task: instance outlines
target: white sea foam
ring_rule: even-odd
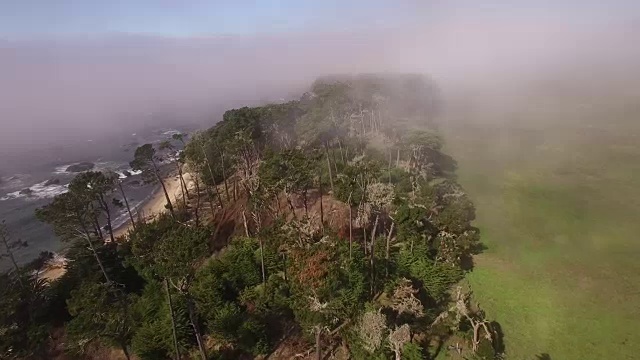
[[[169,130],[164,132],[163,131],[163,135],[172,136],[176,134],[180,134],[182,132],[172,129]]]
[[[14,174],[16,175],[2,177],[0,183],[0,188],[8,190],[20,189],[24,188],[26,181],[32,177],[27,174]]]
[[[3,201],[20,198],[31,199],[35,200],[40,199],[52,198],[60,194],[66,193],[68,190],[68,185],[61,185],[57,184],[45,185],[49,181],[44,181],[27,188],[30,190],[27,192],[23,191],[24,189],[16,191],[9,193],[4,196],[0,198],[0,201]]]
[[[114,229],[118,229],[124,225],[130,220],[129,215],[125,207],[120,212],[117,216],[113,221],[113,225]],[[137,202],[130,203],[130,205],[134,219],[137,215],[137,212],[140,207],[143,206],[147,199],[145,199]]]
[[[143,171],[139,170],[125,169],[127,170],[122,170],[116,171],[116,172],[121,180],[124,179],[128,178],[128,176],[123,173],[126,171],[131,175],[129,176],[134,176],[142,174],[142,172]]]
[[[94,167],[91,171],[105,171],[118,168],[122,165],[112,161],[93,161]],[[76,173],[71,172],[67,172],[67,168],[70,166],[79,164],[79,161],[74,163],[70,163],[62,165],[56,166],[53,172],[54,175],[72,175]]]
[[[67,172],[67,168],[78,163],[68,163],[70,164],[60,165],[54,168],[53,174],[60,175],[68,175],[72,173]]]

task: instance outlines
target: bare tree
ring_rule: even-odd
[[[123,188],[122,181],[117,181],[117,184],[121,194],[129,216],[131,224],[131,225],[135,231],[136,228],[136,223],[133,216],[127,197]]]
[[[397,286],[394,290],[391,308],[400,314],[401,313],[406,313],[418,317],[422,317],[424,314],[424,307],[418,298],[414,295],[420,291],[414,287],[410,280],[402,278]]]
[[[397,328],[389,334],[388,339],[389,346],[394,353],[396,360],[402,360],[402,351],[406,343],[410,342],[411,338],[410,328],[408,324],[404,324]]]
[[[372,310],[374,311],[369,311],[364,314],[358,327],[358,333],[363,343],[363,347],[368,351],[372,353],[379,349],[381,346],[387,330],[386,319],[384,315],[379,311]]]
[[[0,259],[5,257],[9,258],[13,266],[21,286],[22,286],[22,280],[20,276],[20,268],[15,260],[14,251],[18,249],[23,248],[28,246],[27,242],[23,241],[19,239],[12,241],[4,219],[0,224],[0,238],[5,248],[5,252],[0,254]]]
[[[137,148],[134,155],[134,159],[130,164],[134,170],[142,170],[147,181],[155,181],[159,182],[163,190],[167,203],[167,207],[172,217],[175,218],[174,208],[164,182],[160,174],[160,170],[158,164],[162,159],[156,155],[156,151],[151,144],[146,144]]]
[[[472,350],[475,353],[478,349],[482,337],[491,342],[492,340],[492,334],[489,328],[490,325],[488,320],[484,319],[484,315],[482,311],[474,313],[469,309],[470,293],[463,293],[461,287],[458,287],[456,291],[455,310],[459,319],[463,318],[467,320],[473,329]],[[484,335],[481,334],[482,331]]]

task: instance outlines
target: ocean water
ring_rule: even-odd
[[[0,220],[4,220],[12,238],[26,240],[29,247],[17,250],[15,254],[18,262],[23,264],[35,258],[43,251],[64,252],[66,245],[57,238],[50,227],[36,219],[35,210],[49,203],[56,195],[66,192],[69,183],[77,173],[66,172],[69,166],[82,162],[91,162],[95,164],[94,170],[110,170],[118,173],[123,184],[130,206],[135,209],[141,206],[153,193],[158,185],[144,184],[139,173],[134,171],[129,167],[136,147],[146,143],[157,143],[171,138],[174,133],[191,131],[185,128],[175,129],[161,128],[105,139],[84,141],[69,143],[32,154],[23,154],[10,159],[1,159],[10,165],[3,165],[0,175]],[[113,222],[116,229],[128,220],[125,208],[118,210]],[[9,265],[8,259],[0,259],[0,271],[7,269]],[[121,200],[120,192],[115,191],[112,196]],[[175,158],[169,158],[165,167],[173,169],[168,163]]]

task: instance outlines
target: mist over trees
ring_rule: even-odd
[[[138,218],[127,234],[114,240],[110,219],[112,208],[108,199],[118,193],[116,180],[100,172],[79,173],[67,192],[37,212],[40,219],[52,225],[60,237],[72,244],[66,274],[47,286],[29,288],[34,295],[21,299],[19,287],[11,287],[7,309],[22,309],[29,320],[22,322],[6,317],[0,330],[18,328],[27,334],[31,327],[45,333],[58,329],[65,334],[64,349],[78,357],[91,358],[92,348],[118,348],[126,359],[134,355],[141,359],[281,358],[430,359],[449,351],[470,359],[497,359],[502,356],[501,335],[459,282],[473,267],[473,255],[482,249],[478,230],[471,225],[476,209],[456,180],[456,161],[446,154],[436,124],[442,96],[432,80],[420,75],[371,75],[320,78],[296,101],[229,110],[211,129],[173,139],[186,145],[177,163],[182,199],[174,202],[164,188],[168,211],[146,221]],[[43,339],[14,333],[3,339],[2,355],[11,358],[50,356],[52,349]],[[137,148],[131,165],[146,172],[149,179],[161,182],[159,151],[172,147],[168,143],[157,149],[149,144]],[[8,283],[34,281],[23,271],[12,271],[0,279]],[[37,309],[59,317],[28,317]]]

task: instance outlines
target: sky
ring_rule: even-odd
[[[381,26],[392,24],[398,19],[393,17],[406,8],[406,4],[375,0],[342,1],[332,0],[314,2],[301,0],[214,1],[194,0],[179,1],[175,0],[67,0],[45,1],[23,0],[3,0],[0,4],[0,33],[10,37],[110,33],[114,32],[156,34],[167,36],[202,36],[220,34],[252,34],[260,32],[279,32],[304,29],[331,28],[337,29],[357,28],[359,22],[374,23]],[[383,14],[385,20],[378,20]]]
[[[560,71],[565,75],[578,68],[583,74],[604,73],[624,77],[640,64],[638,41],[640,37],[640,0],[332,0],[316,1],[294,0],[214,0],[0,0],[0,151],[0,159],[45,142],[61,142],[71,138],[93,138],[98,133],[129,131],[131,127],[197,118],[211,125],[226,108],[271,101],[304,91],[316,77],[327,74],[375,72],[418,72],[432,75],[442,88],[464,81],[484,82],[482,92],[492,91],[497,80],[515,81],[521,77]]]
[[[559,19],[566,22],[581,22],[615,21],[624,13],[632,17],[640,7],[640,2],[633,0],[598,1],[594,0],[487,0],[483,1],[473,0],[330,0],[318,1],[296,0],[218,0],[214,1],[192,0],[0,0],[0,37],[11,39],[120,33],[151,34],[176,37],[207,36],[225,34],[242,34],[246,35],[269,32],[274,33],[294,31],[337,31],[406,26],[439,21],[451,16],[509,17],[515,19]]]

